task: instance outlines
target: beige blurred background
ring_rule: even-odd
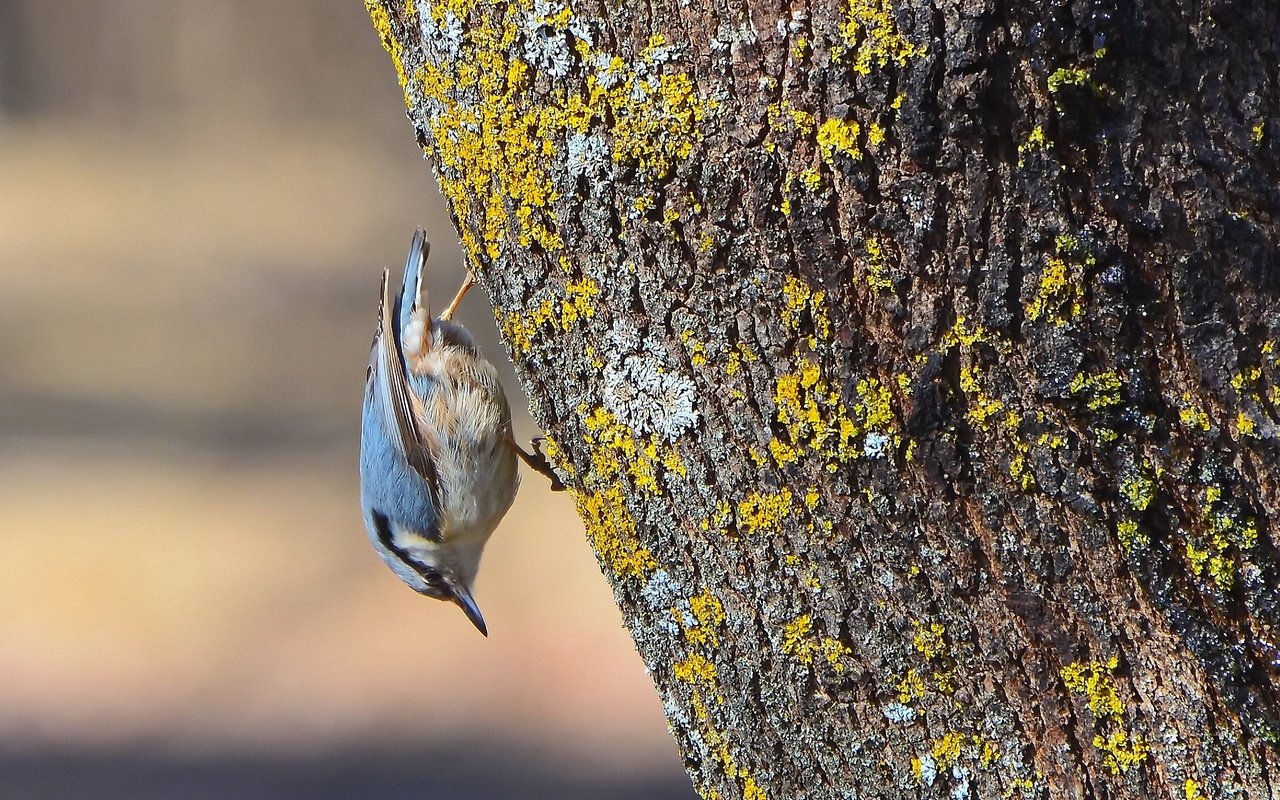
[[[358,412],[381,267],[400,266],[416,223],[432,231],[433,288],[450,295],[463,274],[459,251],[426,163],[415,146],[389,60],[378,45],[360,0],[0,0],[0,797],[471,798],[691,798],[655,694],[587,546],[570,501],[528,473],[516,505],[488,549],[476,592],[493,632],[483,640],[456,608],[413,595],[377,560],[366,541],[358,510],[356,475]],[[470,296],[461,315],[496,360],[505,361],[483,293]],[[523,437],[533,435],[516,382],[507,374]]]

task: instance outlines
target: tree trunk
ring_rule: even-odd
[[[473,268],[487,289],[523,383],[665,709],[695,785],[705,798],[1013,797],[1200,798],[1273,797],[1280,793],[1280,651],[1277,532],[1280,521],[1280,189],[1280,6],[1266,1],[832,0],[784,7],[762,3],[564,4],[558,0],[459,0],[437,4],[367,0],[373,21],[396,66],[419,141],[431,159]]]

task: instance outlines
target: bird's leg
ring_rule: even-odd
[[[475,281],[473,273],[468,269],[466,277],[460,288],[452,301],[449,305],[439,316],[439,318],[446,321],[450,320],[466,294],[474,284]]]
[[[508,440],[510,445],[525,464],[530,468],[549,479],[551,483],[551,491],[556,492],[566,491],[566,487],[552,468],[549,460],[542,451],[541,443],[545,440],[540,437],[533,439],[531,443],[534,453],[528,453],[512,439]]]

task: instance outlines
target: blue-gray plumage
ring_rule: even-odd
[[[510,409],[493,365],[484,358],[467,331],[450,318],[472,282],[470,275],[449,307],[433,320],[422,283],[422,271],[429,249],[423,229],[418,229],[411,245],[399,294],[392,297],[388,271],[383,272],[378,323],[368,366],[362,416],[360,468],[362,508],[370,540],[381,557],[406,584],[422,594],[456,603],[483,634],[488,630],[471,593],[483,547],[513,501],[519,482],[515,459],[522,452],[512,439]]]

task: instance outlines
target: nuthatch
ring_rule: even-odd
[[[388,269],[382,275],[378,322],[367,370],[363,404],[360,464],[361,499],[366,527],[374,548],[400,579],[421,594],[458,604],[478,630],[487,637],[487,627],[471,592],[484,545],[511,505],[520,482],[515,459],[520,456],[541,473],[550,474],[544,457],[525,454],[513,440],[510,409],[495,368],[480,352],[470,334],[450,318],[474,281],[470,272],[451,304],[433,321],[422,280],[422,269],[430,249],[423,230],[418,228],[411,244],[398,297],[391,297]]]

